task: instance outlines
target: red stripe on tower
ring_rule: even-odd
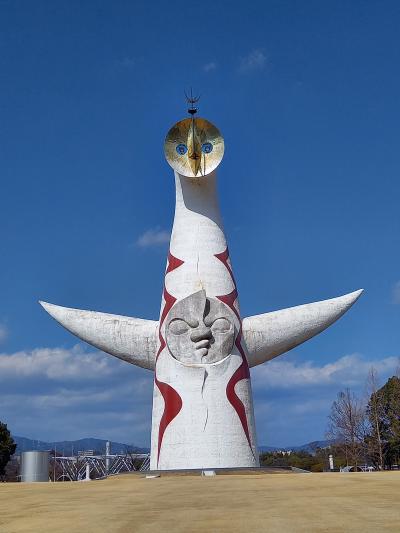
[[[227,269],[230,275],[236,289],[236,283],[230,262],[228,246],[222,253],[216,254],[215,253],[215,257],[221,261]]]
[[[174,270],[180,266],[184,264],[184,261],[179,259],[172,255],[170,251],[169,250],[168,257],[168,262],[165,275]]]
[[[230,275],[234,286],[232,292],[226,295],[217,296],[218,299],[230,307],[237,317],[239,321],[239,332],[235,341],[235,344],[239,351],[242,357],[242,362],[229,381],[226,388],[226,394],[229,401],[237,413],[249,444],[250,448],[252,448],[246,412],[244,404],[237,395],[235,389],[236,384],[241,380],[250,378],[250,374],[247,359],[242,344],[242,324],[240,314],[235,303],[237,304],[238,295],[236,283],[230,263],[228,247],[224,252],[214,255],[223,263]]]
[[[164,406],[164,411],[160,421],[159,427],[158,440],[157,462],[158,464],[161,448],[162,442],[165,431],[174,418],[178,415],[182,407],[182,399],[174,388],[167,384],[158,380],[155,376],[155,382],[163,397],[165,405]]]
[[[182,400],[176,390],[168,384],[158,380],[157,377],[157,368],[155,374],[155,382],[164,400],[164,411],[159,424],[157,463],[158,463],[164,434],[168,426],[181,410],[182,406]],[[168,313],[176,301],[176,298],[169,293],[166,288],[164,283],[163,297],[165,302],[161,313],[159,327],[159,338],[160,344],[155,361],[157,362],[159,356],[165,347],[166,343],[161,331],[162,326]],[[166,275],[182,265],[185,262],[173,256],[170,251],[168,254],[168,261],[165,275]]]

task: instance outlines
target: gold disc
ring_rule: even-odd
[[[188,118],[176,123],[169,131],[166,137],[164,145],[164,150],[167,161],[174,170],[180,174],[187,177],[199,177],[204,176],[212,172],[219,164],[223,158],[224,150],[224,140],[219,130],[213,124],[206,120],[201,118]]]

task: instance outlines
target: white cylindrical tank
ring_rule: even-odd
[[[21,482],[49,482],[49,459],[50,451],[27,451],[21,453]]]

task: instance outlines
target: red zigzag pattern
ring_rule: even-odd
[[[158,436],[158,447],[157,464],[158,464],[161,447],[164,434],[167,427],[178,414],[182,407],[182,399],[175,389],[166,383],[158,380],[156,370],[155,375],[155,382],[163,397],[164,401],[164,411],[160,421]],[[159,356],[166,345],[166,342],[161,333],[161,328],[166,317],[176,300],[177,299],[167,292],[164,281],[164,288],[163,295],[165,302],[163,310],[161,314],[159,326],[159,336],[160,346],[156,358],[156,363]],[[168,257],[168,263],[165,275],[179,267],[185,262],[175,257],[169,252]]]
[[[232,376],[227,385],[226,390],[226,394],[229,401],[237,413],[251,449],[251,443],[247,418],[245,408],[243,403],[237,395],[235,391],[235,387],[238,382],[244,379],[249,379],[250,377],[249,369],[247,359],[241,343],[242,339],[242,323],[240,315],[234,304],[238,297],[236,282],[229,261],[229,252],[227,247],[226,250],[219,254],[215,254],[215,257],[223,263],[230,275],[234,285],[234,290],[227,295],[217,296],[217,298],[230,307],[237,317],[240,324],[240,328],[235,343],[242,357],[242,363]]]

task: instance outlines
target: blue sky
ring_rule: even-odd
[[[219,169],[220,201],[244,316],[341,295],[362,287],[366,293],[345,317],[316,339],[253,372],[258,439],[261,445],[290,445],[324,437],[329,407],[337,392],[347,385],[362,393],[366,373],[372,364],[378,368],[382,380],[394,373],[400,353],[400,230],[399,197],[400,50],[399,43],[400,6],[398,2],[345,1],[269,1],[247,3],[215,1],[198,5],[179,2],[0,1],[0,416],[15,434],[47,440],[96,436],[144,445],[149,444],[152,388],[152,374],[115,360],[80,343],[48,317],[37,303],[38,298],[61,305],[157,319],[174,202],[173,174],[163,157],[162,142],[171,124],[185,116],[184,90],[191,86],[202,94],[199,113],[216,124],[224,134],[227,152]]]

